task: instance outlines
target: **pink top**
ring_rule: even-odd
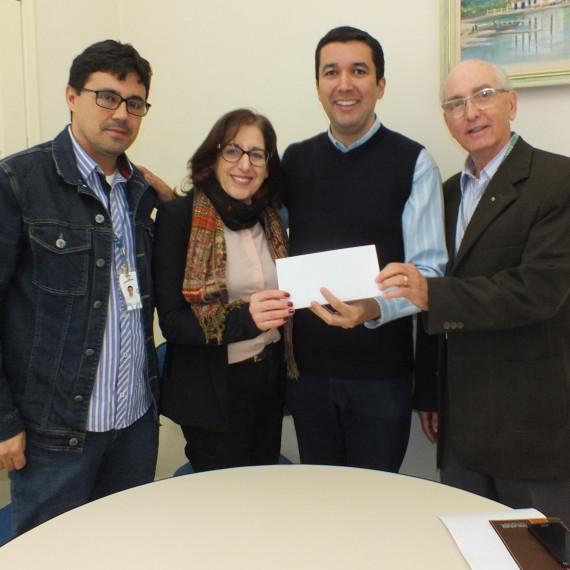
[[[227,288],[230,302],[240,299],[248,303],[253,293],[267,289],[277,289],[278,285],[275,264],[270,253],[268,243],[261,225],[257,223],[252,228],[234,231],[224,225],[224,234],[227,254],[226,277]],[[271,329],[252,339],[228,344],[228,364],[236,363],[252,357],[263,351],[266,345],[276,342],[281,338],[278,329]]]

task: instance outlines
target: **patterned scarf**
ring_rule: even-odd
[[[222,217],[230,229],[241,229],[253,226],[259,220],[262,224],[272,258],[275,259],[287,257],[287,238],[281,219],[273,206],[267,205],[261,209],[258,204],[250,207],[240,223],[239,219],[228,219],[227,210],[231,211],[235,218],[234,202],[238,202],[227,195],[218,185],[210,185],[203,191],[194,189],[192,221],[187,253],[182,292],[184,297],[191,307],[204,333],[207,342],[214,341],[221,345],[228,312],[245,304],[241,299],[230,303],[226,283],[226,268],[227,256],[222,221]],[[298,378],[299,372],[294,359],[292,344],[292,324],[290,319],[283,328],[287,374],[290,378]],[[224,202],[220,212],[215,208],[213,202],[219,206],[220,200]],[[259,215],[251,216],[252,209],[259,210]]]

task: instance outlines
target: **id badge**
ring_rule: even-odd
[[[141,309],[142,307],[136,271],[126,271],[120,273],[119,280],[120,288],[128,311]]]

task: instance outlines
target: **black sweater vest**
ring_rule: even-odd
[[[290,256],[369,244],[376,244],[381,266],[393,261],[404,261],[404,253],[401,218],[405,204],[410,194],[416,161],[422,148],[419,144],[382,126],[371,139],[361,146],[347,153],[340,152],[330,141],[327,132],[291,146],[286,150],[283,160],[288,182],[287,204],[289,210]],[[373,330],[361,326],[351,330],[329,327],[306,308],[296,312],[294,323],[295,356],[302,372],[349,379],[390,378],[409,373],[413,365],[411,318],[399,319]]]

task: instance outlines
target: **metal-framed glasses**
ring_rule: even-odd
[[[268,159],[268,155],[267,151],[258,148],[254,148],[247,151],[243,149],[238,145],[234,143],[228,143],[223,145],[218,144],[217,147],[221,154],[222,158],[228,162],[233,163],[239,162],[244,154],[248,156],[249,161],[251,165],[260,167],[266,165]]]
[[[468,101],[471,101],[478,110],[485,110],[491,107],[497,102],[499,94],[509,92],[509,89],[500,89],[488,87],[489,88],[484,88],[469,96],[451,99],[442,104],[442,108],[447,115],[453,118],[459,118],[464,115]]]
[[[97,106],[110,110],[116,110],[124,101],[126,104],[126,109],[128,113],[139,117],[145,116],[152,105],[139,97],[133,97],[125,98],[114,91],[110,90],[94,90],[83,87],[82,91],[90,92],[95,94],[95,101]]]

